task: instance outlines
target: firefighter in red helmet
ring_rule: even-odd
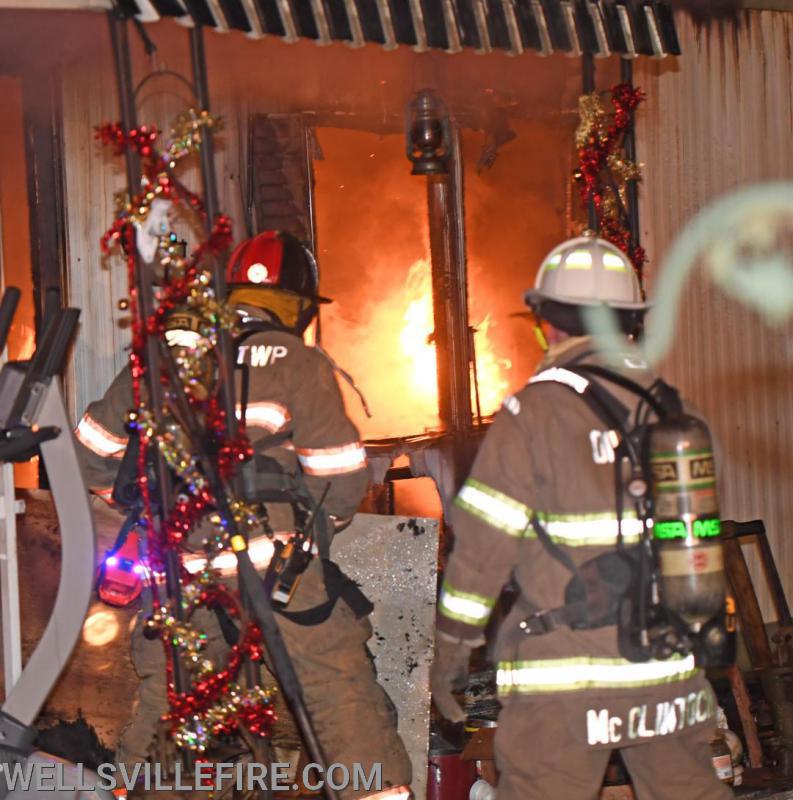
[[[331,302],[326,298],[318,296],[318,269],[312,253],[294,236],[286,232],[268,231],[244,241],[234,250],[229,261],[226,275],[227,283],[231,291],[230,303],[245,302],[246,296],[255,306],[266,308],[267,313],[286,328],[302,333],[316,315],[317,303]]]
[[[295,528],[296,503],[271,492],[277,474],[300,475],[303,484],[327,513],[325,542],[319,536],[319,553],[304,572],[285,613],[278,615],[280,629],[300,679],[306,704],[329,762],[361,766],[368,775],[379,764],[383,783],[379,789],[340,789],[341,798],[410,798],[411,764],[397,730],[394,706],[378,682],[365,644],[373,633],[368,617],[372,606],[329,560],[329,539],[352,519],[368,487],[367,458],[356,428],[347,415],[331,361],[319,350],[306,345],[301,337],[325,299],[318,295],[318,271],[312,254],[293,234],[269,230],[241,243],[232,254],[227,267],[229,302],[241,316],[241,334],[236,343],[238,417],[243,417],[256,455],[244,480],[247,491],[256,492],[266,485],[270,494],[265,502],[272,530],[287,532]],[[124,417],[131,404],[129,373],[125,370],[100,401],[89,406],[77,429],[88,486],[106,495],[111,490],[126,442]],[[133,635],[133,661],[142,680],[136,713],[120,739],[116,760],[131,765],[147,758],[159,717],[167,710],[165,662],[161,642],[146,640],[139,625]],[[257,548],[262,552],[260,570],[269,562],[269,550]],[[221,641],[217,623],[209,638]],[[249,553],[258,552],[252,538]]]

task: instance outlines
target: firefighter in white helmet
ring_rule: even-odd
[[[652,523],[638,518],[627,492],[615,503],[615,452],[619,452],[620,434],[581,398],[592,378],[583,377],[584,366],[603,366],[646,388],[657,380],[640,360],[626,353],[601,351],[586,333],[581,309],[601,303],[615,311],[625,335],[633,335],[648,308],[631,263],[618,248],[587,234],[556,247],[543,262],[534,287],[524,297],[539,322],[545,322],[549,345],[545,358],[525,387],[505,400],[480,449],[472,471],[458,495],[453,513],[454,547],[446,568],[439,603],[435,660],[431,680],[435,706],[449,719],[460,721],[465,717],[452,691],[465,687],[470,651],[485,642],[483,632],[503,587],[514,577],[521,594],[499,629],[496,647],[498,693],[502,706],[494,747],[499,771],[498,800],[593,800],[598,796],[611,750],[619,748],[639,800],[727,800],[732,794],[715,776],[708,745],[714,730],[715,701],[713,691],[690,653],[661,657],[626,656],[617,623],[618,604],[632,577],[623,557]],[[640,401],[632,392],[609,386],[617,406],[632,415]],[[593,598],[600,599],[600,610],[593,610]]]
[[[356,428],[347,415],[331,362],[319,349],[307,346],[301,337],[323,299],[317,295],[318,279],[314,257],[297,238],[286,232],[266,231],[244,242],[233,252],[226,271],[230,302],[242,317],[242,335],[236,344],[238,416],[244,416],[255,455],[245,484],[265,505],[274,531],[290,531],[294,523],[295,504],[289,496],[279,500],[279,469],[290,476],[299,473],[303,484],[330,515],[330,536],[350,522],[368,487],[367,459]],[[338,792],[343,800],[358,798],[405,800],[410,799],[411,764],[397,730],[393,704],[377,681],[366,643],[373,633],[368,617],[372,607],[354,584],[329,561],[328,542],[320,534],[319,553],[304,572],[287,609],[276,616],[302,686],[305,701],[328,761],[381,774],[381,788],[347,787]],[[132,403],[129,370],[118,376],[103,399],[89,406],[76,431],[86,483],[96,493],[109,497],[128,440],[123,421]],[[160,716],[167,711],[165,664],[162,643],[145,639],[140,624],[133,634],[133,662],[142,680],[134,715],[120,740],[116,759],[129,765],[146,760]],[[266,567],[273,547],[265,535],[248,543],[251,556],[259,570]],[[184,330],[165,331],[171,346],[190,345],[189,314],[185,316]],[[213,643],[222,644],[218,625],[204,615]]]

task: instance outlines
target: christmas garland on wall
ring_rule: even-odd
[[[228,439],[225,414],[218,397],[216,349],[222,330],[234,335],[237,316],[212,289],[212,274],[206,264],[208,257],[222,255],[231,243],[231,220],[223,213],[214,220],[208,237],[187,256],[169,227],[168,214],[179,208],[207,222],[203,200],[180,181],[174,172],[181,161],[200,149],[204,131],[219,128],[219,118],[190,109],[178,118],[162,151],[156,147],[161,132],[154,126],[142,125],[127,132],[120,123],[106,123],[96,128],[96,138],[120,156],[131,150],[141,159],[141,190],[132,196],[118,196],[116,218],[100,240],[104,255],[121,249],[127,264],[129,297],[118,305],[132,316],[131,372],[134,404],[127,417],[127,428],[140,439],[136,482],[142,508],[139,521],[147,540],[147,560],[142,567],[156,612],[145,622],[144,633],[150,638],[161,637],[167,654],[169,712],[164,719],[177,746],[203,753],[223,736],[242,729],[259,736],[268,736],[275,720],[272,691],[261,687],[241,688],[236,679],[245,660],[263,661],[262,632],[244,613],[238,596],[222,582],[212,560],[229,549],[228,523],[217,510],[220,506],[200,462],[209,453],[218,477],[227,485],[236,468],[254,455],[242,423],[235,438]],[[169,320],[177,315],[189,319],[193,340],[169,347],[176,374],[165,369],[151,379],[161,382],[164,407],[153,410],[143,388],[148,367],[144,355],[150,337],[167,338]],[[208,637],[192,621],[195,610],[219,605],[240,622],[240,636],[222,669],[203,656]],[[150,485],[148,462],[150,448],[157,447],[178,485],[174,504],[159,529],[154,525],[156,488]],[[144,319],[136,283],[136,259],[143,256],[159,272],[155,311]],[[178,611],[158,596],[168,552],[177,554],[182,608]],[[233,497],[229,504],[238,530],[244,532],[267,527],[263,511]],[[212,530],[201,542],[204,567],[193,576],[182,564],[189,538],[198,531]],[[179,656],[193,681],[189,691],[177,692],[173,683],[174,661]],[[192,418],[202,422],[202,443],[193,440],[178,408],[187,401]]]
[[[610,90],[613,113],[607,114],[599,93],[595,92],[579,97],[579,124],[575,135],[578,157],[578,167],[573,177],[579,186],[584,208],[593,205],[597,221],[598,234],[618,247],[630,258],[641,282],[646,256],[644,249],[633,241],[629,227],[627,190],[628,182],[641,180],[641,168],[625,156],[624,141],[633,123],[633,113],[645,96],[641,91],[629,84],[621,83]]]

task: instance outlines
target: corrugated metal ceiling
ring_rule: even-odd
[[[404,44],[419,51],[440,50],[455,54],[468,47],[479,53],[501,51],[516,55],[530,50],[545,55],[560,51],[575,57],[588,52],[602,57],[614,53],[630,56],[646,55],[658,57],[680,54],[673,11],[667,0],[119,0],[119,8],[147,23],[168,16],[223,31],[239,30],[252,37],[276,36],[290,43],[304,38],[325,45],[339,40],[353,47],[375,42],[387,50]]]

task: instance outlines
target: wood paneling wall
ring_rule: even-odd
[[[645,166],[641,195],[642,233],[651,259],[650,280],[675,236],[692,216],[718,196],[743,185],[764,180],[793,179],[793,12],[748,11],[740,28],[698,30],[682,15],[679,21],[683,57],[662,62],[643,61],[638,65],[635,80],[649,95],[638,125],[638,156]],[[678,319],[679,336],[666,364],[667,372],[708,419],[721,444],[723,464],[721,488],[723,516],[737,520],[764,519],[786,593],[793,594],[793,539],[786,528],[793,516],[793,326],[770,328],[758,315],[723,294],[698,272],[689,283]],[[760,592],[765,618],[774,619],[767,592]],[[754,581],[763,583],[752,559]]]

